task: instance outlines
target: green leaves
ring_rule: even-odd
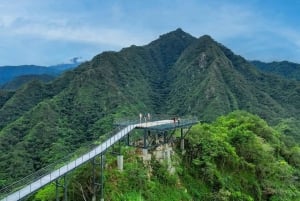
[[[185,157],[185,164],[189,169],[189,174],[203,181],[209,186],[211,194],[209,199],[222,200],[266,200],[270,198],[276,200],[280,197],[284,200],[296,200],[300,198],[300,191],[296,189],[300,186],[295,179],[296,175],[299,170],[299,161],[297,160],[299,147],[295,146],[288,151],[289,155],[289,160],[285,161],[281,155],[275,150],[288,149],[279,139],[279,133],[267,125],[266,122],[254,115],[241,111],[237,111],[225,116],[221,117],[215,122],[211,124],[200,124],[193,127],[188,137],[188,144]]]

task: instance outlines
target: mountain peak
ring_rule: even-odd
[[[163,39],[171,37],[175,37],[186,38],[195,38],[189,34],[185,32],[180,28],[177,28],[176,30],[169,32],[165,34],[159,36],[161,37],[158,38]]]
[[[172,31],[170,32],[172,32],[180,34],[188,34],[181,29],[182,28],[177,28],[176,30]]]
[[[184,43],[189,44],[196,40],[197,39],[193,36],[185,32],[180,28],[177,28],[176,30],[169,32],[159,36],[159,38],[151,42],[150,44],[155,45],[164,46],[165,48],[166,44],[168,44],[172,46],[177,43]],[[185,47],[188,45],[184,45]],[[163,44],[165,45],[162,45]]]

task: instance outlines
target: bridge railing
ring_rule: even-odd
[[[143,114],[141,120],[139,116],[134,116],[122,118],[116,119],[114,122],[115,125],[120,126],[126,126],[134,124],[144,123],[147,122],[152,121],[169,120],[173,120],[175,117],[176,121],[178,118],[182,121],[198,121],[196,116],[184,116],[174,115],[166,114],[168,115],[156,114],[150,114],[150,119],[148,118],[148,114]]]
[[[79,149],[78,151],[71,153],[55,162],[55,163],[50,164],[29,175],[1,189],[0,190],[0,200],[4,198],[11,193],[17,191],[25,186],[26,186],[32,183],[32,181],[41,179],[45,176],[50,174],[51,176],[52,171],[56,170],[66,165],[71,161],[75,159],[76,159],[75,163],[81,154],[81,158],[85,155],[83,154],[88,152],[88,150],[92,150],[96,148],[100,144],[111,138],[113,136],[119,131],[120,131],[121,127],[119,127],[109,132],[100,137],[99,140],[96,141],[91,144],[88,145],[83,148]],[[81,161],[83,161],[83,157],[82,159]]]

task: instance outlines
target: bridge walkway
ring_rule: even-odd
[[[16,201],[21,199],[38,190],[48,184],[54,181],[75,169],[77,167],[89,161],[95,157],[103,153],[110,147],[116,143],[138,126],[139,128],[144,127],[149,127],[162,125],[169,124],[173,122],[172,120],[161,120],[159,121],[141,123],[129,125],[122,129],[114,135],[89,152],[82,155],[61,167],[51,172],[41,176],[34,181],[30,182],[31,183],[26,184],[18,190],[14,191],[13,193],[7,192],[0,192],[4,194],[1,196],[1,201]],[[2,197],[4,195],[6,197]]]

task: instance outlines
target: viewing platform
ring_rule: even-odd
[[[180,128],[184,128],[189,127],[198,123],[199,123],[199,121],[196,117],[190,116],[177,117],[171,116],[157,116],[155,115],[152,119],[151,115],[149,119],[148,116],[145,120],[145,118],[137,119],[139,118],[133,119],[135,118],[122,119],[116,120],[115,125],[118,126],[125,127],[129,125],[136,125],[136,129],[143,129],[155,131],[165,131]],[[164,121],[163,125],[162,123],[159,124],[157,123],[162,121]]]

